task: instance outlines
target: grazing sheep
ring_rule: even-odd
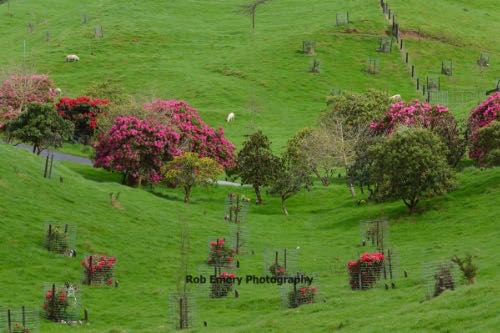
[[[55,87],[54,92],[58,94],[58,96],[61,96],[62,95],[62,91],[61,88],[56,88]]]
[[[71,54],[72,55],[67,55],[66,58],[66,62],[72,62],[79,61],[80,59],[77,55]]]
[[[235,114],[232,112],[228,114],[226,121],[228,122],[232,122],[235,118]]]
[[[391,102],[392,101],[401,101],[402,99],[400,94],[397,94],[390,97]]]

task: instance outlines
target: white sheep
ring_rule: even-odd
[[[77,55],[73,54],[69,55],[67,55],[66,58],[66,62],[72,62],[79,61],[80,59]]]
[[[61,88],[55,88],[54,91],[58,96],[61,96],[62,95],[62,91]]]
[[[392,101],[401,101],[402,99],[400,94],[397,94],[390,97],[391,102]]]
[[[232,122],[235,118],[235,114],[232,112],[228,114],[226,121],[228,122]]]

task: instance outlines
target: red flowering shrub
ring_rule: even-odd
[[[15,119],[23,110],[26,105],[33,103],[37,103],[44,104],[53,102],[56,95],[53,82],[49,79],[47,75],[12,75],[0,84],[0,129],[4,128],[4,123],[11,119]]]
[[[286,275],[286,271],[285,267],[276,262],[277,263],[273,263],[269,268],[270,273],[274,276],[279,277],[285,276]]]
[[[351,289],[355,290],[358,289],[365,290],[371,288],[376,282],[379,278],[383,267],[384,257],[383,253],[376,252],[374,253],[365,253],[361,255],[359,259],[355,261],[349,261],[347,266],[350,279],[349,284],[350,282]]]
[[[289,293],[288,298],[288,308],[295,308],[303,304],[310,304],[314,303],[317,289],[315,287],[307,286],[303,286],[305,287],[295,288]]]
[[[76,98],[62,97],[56,107],[60,115],[64,118],[73,122],[75,126],[74,139],[79,140],[86,144],[90,143],[90,138],[94,135],[97,124],[97,116],[102,112],[104,107],[109,104],[108,100],[88,97],[89,96],[81,96]]]
[[[51,289],[46,292],[43,306],[45,313],[47,319],[55,321],[59,321],[67,318],[66,311],[70,304],[69,303],[68,296],[65,288],[59,288],[54,290],[55,292]]]
[[[224,272],[223,271],[220,275],[216,276],[214,280],[211,285],[211,291],[210,298],[219,298],[227,296],[231,292],[235,282],[236,277],[235,274]]]
[[[409,127],[419,126],[430,130],[439,136],[448,149],[447,158],[448,164],[455,166],[460,160],[465,152],[466,146],[465,138],[461,134],[458,124],[454,117],[445,106],[439,105],[432,105],[426,102],[422,102],[418,100],[414,100],[408,103],[402,102],[393,103],[382,119],[373,121],[369,126],[377,134],[388,135],[392,134],[397,127],[401,125]]]
[[[469,157],[477,161],[482,165],[486,157],[487,153],[486,149],[479,143],[479,135],[480,129],[488,127],[495,121],[500,121],[500,92],[496,92],[490,96],[471,112],[469,119],[469,128],[471,132],[470,143]]]
[[[103,168],[109,170],[121,172],[124,174],[123,182],[132,185],[136,184],[141,185],[142,180],[149,181],[153,183],[159,182],[161,179],[160,169],[163,164],[179,154],[177,147],[179,140],[179,135],[169,127],[154,122],[150,120],[142,120],[132,116],[116,118],[114,124],[108,132],[100,136],[98,142],[94,147],[96,151],[94,166]]]
[[[92,256],[87,256],[81,263],[84,268],[84,279],[83,283],[89,285],[113,285],[113,269],[116,263],[116,259],[115,257],[100,255],[94,255]]]
[[[227,246],[224,239],[219,239],[216,241],[212,241],[210,244],[210,249],[208,261],[208,264],[216,266],[229,266],[233,263],[235,251]]]
[[[235,146],[225,138],[223,128],[215,130],[204,122],[199,115],[197,111],[184,101],[172,100],[156,100],[151,103],[145,104],[144,108],[148,111],[159,113],[164,116],[165,120],[169,126],[173,127],[180,135],[180,149],[183,151],[196,152],[202,157],[209,157],[214,159],[226,169],[230,169],[235,165],[234,154]]]

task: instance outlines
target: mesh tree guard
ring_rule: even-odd
[[[304,54],[311,56],[315,55],[315,45],[316,47],[315,41],[311,41],[309,40],[307,41],[303,41],[303,45],[302,49]]]
[[[443,60],[442,63],[441,69],[441,73],[448,76],[452,76],[453,74],[453,64],[452,60]]]
[[[479,59],[477,60],[477,64],[481,67],[489,67],[490,59],[489,55],[484,53],[481,53]]]
[[[438,76],[427,76],[426,81],[426,90],[429,91],[439,91],[440,89],[440,77]]]
[[[427,290],[426,294],[427,300],[438,296],[447,290],[454,290],[457,286],[459,279],[459,275],[458,268],[455,264],[450,261],[438,261],[440,262],[431,263],[424,265],[423,269],[424,277],[427,283]]]
[[[244,254],[249,252],[248,246],[248,242],[249,238],[248,229],[240,225],[233,225],[230,229],[230,234],[233,239],[232,240],[233,249],[236,256],[239,255]]]
[[[196,293],[200,296],[198,297],[207,298],[212,300],[221,299],[229,297],[240,297],[237,288],[236,274],[234,268],[222,267],[212,266],[214,267],[205,267],[200,268],[200,276],[206,280],[199,284]]]
[[[230,192],[226,197],[225,202],[225,207],[224,220],[231,223],[235,223],[240,224],[245,222],[250,202],[245,196],[234,192]]]
[[[340,12],[336,13],[336,26],[348,25],[350,22],[349,17],[349,13],[347,12]]]
[[[44,295],[43,312],[45,319],[53,321],[67,323],[69,324],[76,323],[80,320],[80,314],[81,298],[80,287],[77,285],[68,283],[64,284],[46,283],[44,287]]]
[[[64,255],[71,256],[76,256],[76,251],[75,247],[76,243],[76,225],[63,224],[45,223],[45,234],[44,245],[48,251]]]
[[[295,249],[269,249],[271,248],[265,250],[264,261],[264,275],[277,276],[275,277],[289,276],[290,274],[294,274],[299,270],[298,257],[298,251]]]
[[[18,309],[10,309],[4,308],[0,309],[0,332],[5,333],[39,333],[39,314],[38,310],[32,309],[28,309],[23,306]]]
[[[208,244],[209,245],[208,252],[208,256],[207,263],[212,266],[217,267],[227,267],[231,268],[236,266],[236,252],[233,244],[230,243],[227,238],[223,237],[210,237]]]
[[[360,223],[361,237],[361,245],[369,247],[374,248],[382,252],[388,244],[389,234],[389,225],[387,220],[374,220],[370,221],[364,221]]]
[[[312,304],[318,302],[319,296],[318,291],[319,282],[317,277],[313,274],[306,274],[298,272],[292,275],[292,276],[296,278],[294,282],[290,283],[283,284],[280,288],[281,298],[281,303],[283,308],[296,308],[302,305],[308,304]],[[308,279],[312,279],[312,282],[306,280]]]
[[[393,38],[391,37],[384,37],[379,39],[379,46],[377,50],[379,52],[388,53],[392,52],[392,48]]]
[[[366,290],[374,287],[375,285],[381,277],[384,270],[384,255],[380,252],[375,252],[373,253],[365,253],[360,256],[359,259],[349,261],[347,265],[347,270],[349,278],[349,284],[352,290]]]
[[[114,257],[102,255],[91,255],[86,257],[82,262],[83,270],[83,276],[82,283],[86,285],[95,286],[111,286],[115,283],[114,276],[114,272],[116,264],[116,258]]]
[[[367,61],[366,69],[367,73],[374,75],[379,73],[380,71],[380,60],[377,58],[369,58]]]
[[[196,327],[195,310],[195,299],[193,295],[189,293],[171,293],[169,296],[169,319],[171,324],[173,328],[177,330],[190,329]]]

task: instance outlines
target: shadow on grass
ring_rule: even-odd
[[[121,184],[122,178],[121,174],[110,172],[105,170],[101,168],[94,168],[90,166],[75,163],[66,161],[61,163],[69,169],[79,174],[86,179],[97,182],[110,182],[117,183]]]

